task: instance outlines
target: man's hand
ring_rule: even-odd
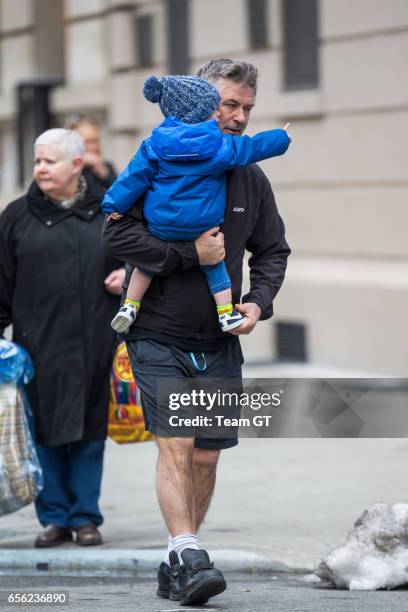
[[[125,277],[125,268],[120,268],[112,271],[104,280],[105,290],[110,293],[114,295],[121,295],[122,291],[122,287]]]
[[[261,308],[255,303],[248,302],[243,304],[235,304],[236,310],[247,317],[246,321],[245,321],[238,327],[229,332],[230,334],[234,335],[238,335],[249,334],[253,330],[259,319],[262,313]]]
[[[223,233],[219,232],[219,227],[215,227],[203,233],[196,239],[195,244],[200,264],[203,265],[213,265],[222,261],[225,256],[224,241],[224,237]]]

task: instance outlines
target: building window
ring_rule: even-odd
[[[312,89],[318,87],[318,0],[282,0],[283,29],[284,39],[284,85],[286,90]]]
[[[53,87],[62,85],[63,81],[57,77],[42,78],[34,77],[33,79],[18,83],[17,90],[17,110],[16,123],[17,127],[16,131],[17,153],[18,181],[19,187],[27,187],[27,179],[31,180],[32,167],[33,161],[33,144],[37,136],[52,127],[52,118],[50,110],[50,93]]]
[[[50,76],[62,76],[64,72],[64,44],[63,21],[63,0],[36,0],[32,3],[34,8],[35,27],[34,48],[34,59],[37,69],[39,75]],[[18,10],[17,3],[14,10]]]
[[[248,23],[249,29],[249,41],[251,49],[258,49],[268,47],[267,13],[267,7],[266,0],[247,0]]]
[[[189,71],[189,0],[167,0],[168,45],[169,71],[170,74],[187,74]]]
[[[305,325],[300,323],[285,323],[281,322],[276,324],[276,352],[278,360],[288,361],[305,362],[307,361],[306,340],[306,332]]]
[[[153,65],[153,16],[148,14],[144,15],[136,16],[135,20],[136,34],[136,39],[137,65],[140,67],[149,67]]]

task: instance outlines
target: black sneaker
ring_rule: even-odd
[[[157,595],[163,598],[169,599],[173,601],[178,601],[180,597],[178,581],[178,572],[180,567],[177,554],[175,551],[171,551],[169,556],[170,558],[170,566],[163,562],[160,564],[158,571],[158,584]]]
[[[182,605],[196,604],[198,605],[206,603],[208,599],[223,592],[226,588],[226,582],[220,570],[214,568],[214,564],[210,562],[208,554],[205,550],[198,550],[186,548],[181,554],[183,562],[179,570],[179,581],[180,603]]]

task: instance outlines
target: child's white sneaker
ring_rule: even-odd
[[[231,314],[226,313],[219,315],[219,320],[222,332],[227,332],[241,325],[245,321],[247,317],[240,313],[234,308]]]
[[[132,303],[127,303],[122,306],[112,321],[111,326],[115,331],[119,333],[126,334],[133,323],[136,319],[137,315],[137,309]]]

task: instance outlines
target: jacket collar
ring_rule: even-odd
[[[69,209],[62,209],[58,207],[48,198],[44,194],[39,188],[34,180],[30,186],[27,195],[28,210],[45,225],[49,227],[54,225],[62,221],[69,216],[74,215],[86,221],[91,221],[96,214],[100,211],[101,202],[103,198],[103,192],[91,189],[89,184],[84,198]]]

